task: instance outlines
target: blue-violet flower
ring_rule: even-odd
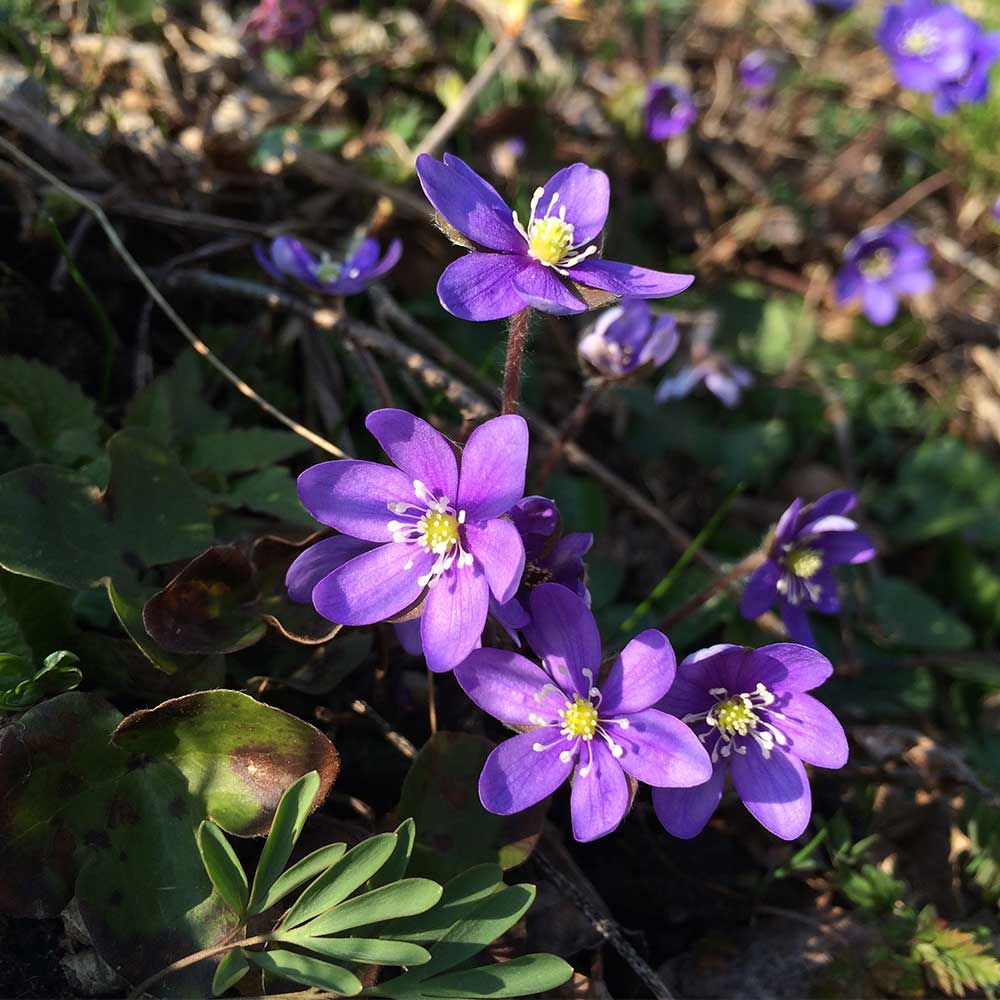
[[[676,350],[679,339],[676,322],[670,315],[652,315],[646,301],[639,299],[628,299],[602,312],[583,334],[578,345],[578,355],[598,373],[607,379],[619,379],[632,374],[641,368],[655,369],[666,362]]]
[[[379,246],[376,240],[369,238],[363,241],[349,258],[341,262],[333,259],[325,252],[318,258],[308,252],[299,240],[289,237],[277,237],[266,252],[259,245],[254,248],[259,263],[275,280],[282,281],[291,278],[317,291],[334,295],[352,295],[358,293],[394,267],[402,254],[402,244],[397,238],[391,242],[384,256],[379,257]]]
[[[648,85],[644,108],[644,118],[646,135],[651,141],[658,142],[680,134],[688,130],[697,118],[697,108],[689,91],[681,85],[668,82],[654,82]]]

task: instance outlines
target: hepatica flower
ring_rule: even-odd
[[[929,268],[930,251],[916,240],[910,227],[902,222],[864,230],[845,247],[844,264],[835,277],[835,298],[842,305],[860,298],[865,316],[875,325],[887,325],[896,318],[899,296],[926,293],[934,287],[934,277]]]
[[[741,612],[746,619],[756,618],[778,601],[782,619],[793,641],[809,646],[816,645],[806,617],[807,608],[834,615],[840,611],[834,567],[843,564],[858,564],[872,559],[875,553],[871,540],[857,529],[857,524],[846,516],[856,505],[856,495],[850,490],[838,490],[825,495],[814,503],[804,507],[800,498],[796,499],[781,517],[766,548],[767,559],[749,578],[742,597]]]
[[[662,404],[673,399],[684,398],[702,382],[713,395],[729,409],[739,405],[744,390],[753,384],[753,377],[747,370],[734,364],[727,356],[712,348],[711,343],[714,333],[713,326],[703,326],[697,329],[691,343],[689,363],[674,374],[664,378],[655,392],[656,402]]]
[[[318,258],[308,252],[301,242],[290,237],[279,237],[273,241],[266,252],[259,246],[254,247],[259,264],[276,280],[281,281],[291,278],[317,291],[337,295],[352,295],[358,293],[393,268],[401,256],[402,246],[401,241],[395,238],[381,258],[377,241],[370,238],[364,240],[347,260],[337,261],[325,252]]]
[[[738,70],[741,81],[748,90],[761,91],[770,89],[780,73],[782,66],[782,62],[778,55],[771,51],[758,49],[747,54],[740,62]]]
[[[528,641],[545,666],[544,670],[518,653],[487,648],[474,651],[454,672],[460,684],[477,706],[509,725],[531,728],[494,748],[485,764],[479,782],[479,795],[486,810],[501,815],[517,813],[544,799],[572,776],[571,811],[574,836],[578,841],[591,841],[615,830],[628,810],[630,797],[628,776],[655,786],[684,787],[701,784],[711,777],[710,759],[693,732],[681,721],[650,706],[665,694],[674,678],[675,658],[667,638],[656,630],[647,630],[632,640],[615,660],[603,685],[595,684],[601,661],[601,645],[595,621],[585,603],[566,588],[543,583],[530,596],[532,622],[524,631]]]
[[[990,74],[1000,55],[1000,33],[986,33],[977,27],[971,50],[971,57],[968,69],[960,77],[940,83],[934,94],[932,107],[935,113],[942,115],[953,113],[963,104],[971,104],[982,103],[988,97],[990,88]]]
[[[343,533],[312,545],[292,565],[285,580],[293,600],[311,600],[319,614],[340,625],[366,625],[420,611],[420,638],[429,669],[436,671],[450,670],[477,645],[485,625],[491,592],[498,602],[508,602],[519,586],[524,565],[524,548],[514,523],[503,517],[523,495],[528,445],[527,425],[515,414],[493,418],[474,430],[459,458],[450,442],[423,420],[401,410],[384,409],[370,413],[365,424],[395,465],[349,460],[325,462],[307,469],[298,479],[299,500],[317,520]]]
[[[261,0],[250,14],[245,29],[245,36],[254,48],[274,44],[291,49],[298,48],[318,19],[321,3],[317,0]]]
[[[675,352],[679,339],[675,320],[669,315],[657,316],[651,313],[647,303],[640,299],[629,299],[604,311],[584,333],[578,345],[578,354],[592,368],[605,378],[620,379],[646,367],[655,368],[665,363]]]
[[[693,788],[653,788],[652,798],[658,818],[670,834],[687,840],[699,833],[716,810],[723,792],[727,771],[731,773],[735,789],[747,809],[768,831],[785,840],[794,840],[804,832],[811,815],[811,793],[803,763],[834,769],[844,766],[849,754],[844,730],[831,711],[807,692],[821,685],[833,672],[829,661],[813,649],[793,644],[774,644],[757,649],[722,644],[697,652],[682,662],[672,686],[658,706],[689,724],[709,753],[713,771],[708,781]]]
[[[533,193],[528,220],[523,224],[516,212],[511,212],[495,189],[461,160],[447,153],[442,163],[423,153],[417,160],[417,173],[427,198],[448,225],[480,247],[448,265],[436,286],[442,307],[463,320],[484,321],[508,317],[528,307],[559,315],[581,313],[589,307],[578,292],[578,286],[603,290],[617,296],[656,298],[674,295],[690,286],[694,276],[664,273],[624,263],[595,258],[598,240],[608,215],[609,187],[608,176],[579,162],[561,170]]]

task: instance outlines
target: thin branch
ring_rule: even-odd
[[[766,558],[764,553],[758,551],[743,559],[723,575],[719,577],[664,618],[659,627],[664,630],[686,619],[719,592],[728,588],[762,564]]]
[[[390,723],[383,717],[365,700],[359,698],[352,701],[349,707],[358,715],[371,719],[379,728],[389,743],[403,755],[409,759],[413,759],[417,753],[415,746],[404,736],[394,729]]]

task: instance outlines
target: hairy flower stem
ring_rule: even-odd
[[[756,551],[735,565],[726,573],[715,580],[701,591],[697,593],[668,615],[659,626],[662,630],[670,627],[687,618],[713,597],[718,592],[727,588],[742,577],[752,572],[766,560],[764,551]]]
[[[516,413],[518,405],[522,360],[530,322],[530,308],[525,308],[513,316],[510,321],[503,381],[502,415]]]
[[[602,381],[593,381],[586,384],[577,404],[560,429],[558,438],[553,442],[536,476],[533,488],[536,493],[540,492],[548,478],[557,466],[568,443],[576,439],[583,429],[592,411],[594,403],[606,384]]]

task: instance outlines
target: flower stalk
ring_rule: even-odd
[[[516,313],[510,320],[503,380],[502,415],[517,413],[519,397],[521,370],[525,345],[530,323],[530,308],[525,308]]]

